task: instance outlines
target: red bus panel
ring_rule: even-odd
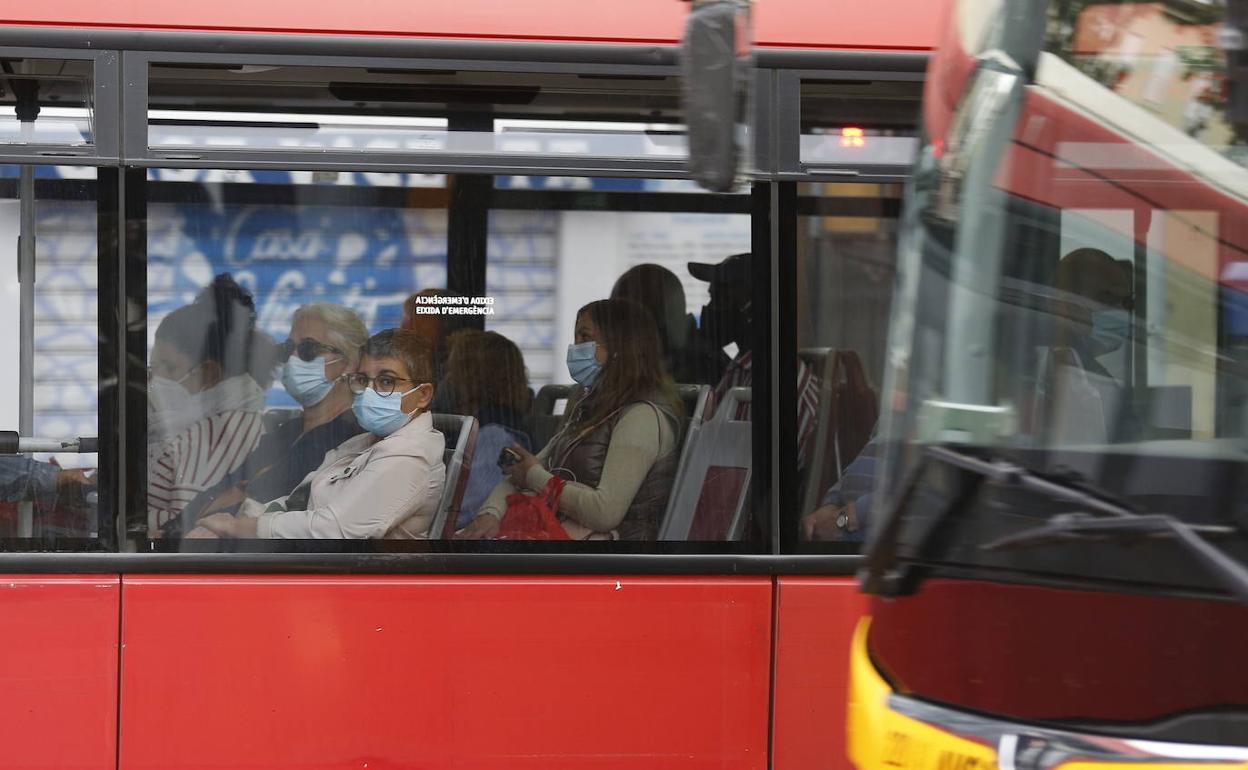
[[[848,663],[851,638],[856,625],[868,606],[868,598],[858,592],[857,582],[851,578],[778,578],[773,750],[775,770],[851,770],[846,753],[846,715]]]
[[[401,768],[424,767],[521,768],[766,768],[767,764],[771,580],[761,578],[348,576],[342,577],[124,576],[121,768]]]
[[[361,6],[305,2],[301,0],[222,0],[212,3],[171,3],[160,0],[101,3],[90,0],[49,0],[44,3],[7,6],[0,24],[268,32],[403,35],[489,39],[651,43],[674,43],[680,38],[688,5],[677,0],[637,0],[624,4],[560,0],[500,3],[495,0],[463,0],[418,4],[397,0],[376,0]],[[768,0],[757,5],[755,38],[758,45],[830,48],[863,48],[928,50],[935,45],[940,24],[940,4],[925,0],[877,0],[868,4],[842,0],[817,4],[795,0]]]
[[[0,762],[6,769],[103,769],[116,767],[119,594],[119,582],[116,575],[91,576],[5,576],[0,582],[3,599],[0,615],[0,636],[5,646],[0,661]]]

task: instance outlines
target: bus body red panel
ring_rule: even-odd
[[[0,615],[0,637],[5,645],[0,664],[0,765],[15,770],[27,768],[96,769],[114,768],[116,761],[118,664],[119,581],[116,575],[80,576],[9,576],[0,581],[4,598]]]
[[[1248,669],[1242,665],[1243,640],[1248,634],[1248,608],[1235,602],[1081,590],[1064,590],[987,582],[932,579],[915,595],[873,602],[869,644],[876,663],[898,690],[986,713],[1025,720],[1151,721],[1188,711],[1219,706],[1242,707],[1248,688]]]
[[[101,3],[90,0],[50,0],[45,3],[6,7],[0,24],[303,33],[407,35],[430,37],[604,42],[671,43],[679,40],[688,6],[676,0],[639,0],[617,5],[570,0],[535,0],[500,4],[495,0],[462,0],[415,5],[399,0],[378,0],[348,13],[339,4],[276,0],[259,3],[246,0],[223,0],[213,3],[171,3],[158,0]],[[813,4],[801,0],[773,0],[757,5],[755,39],[761,46],[930,50],[935,45],[941,5],[927,0],[877,0],[869,5],[845,0]]]
[[[413,767],[534,768],[766,768],[772,584],[768,578],[348,576],[124,576],[121,769],[180,767],[408,768]]]
[[[867,597],[859,593],[856,581],[851,578],[819,578],[783,577],[778,580],[774,709],[773,757],[775,770],[848,770],[852,767],[846,755],[845,735],[848,661],[852,634],[867,606]]]

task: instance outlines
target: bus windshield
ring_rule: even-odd
[[[1130,2],[958,0],[951,40],[927,85],[925,143],[909,194],[899,258],[902,273],[890,347],[892,406],[880,435],[886,445],[874,516],[875,541],[912,566],[1006,571],[1024,578],[1123,582],[1151,588],[1229,594],[1226,583],[1171,532],[1147,527],[1103,528],[1099,535],[1052,524],[1108,515],[1076,494],[1052,494],[945,463],[924,463],[939,444],[1112,501],[1121,515],[1172,516],[1240,565],[1248,561],[1248,171],[1248,126],[1235,102],[1235,52],[1222,47],[1242,38],[1234,21],[1236,3]],[[1047,525],[1050,538],[1018,537]],[[943,81],[959,71],[967,76],[962,86]]]

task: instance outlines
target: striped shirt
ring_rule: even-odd
[[[818,398],[819,383],[811,368],[799,359],[797,376],[798,464],[799,470],[807,466],[812,446],[818,408]],[[708,399],[705,419],[710,419],[719,403],[725,398],[729,389],[735,387],[752,387],[752,351],[737,356],[730,364]],[[736,420],[750,421],[752,401],[738,405]]]
[[[161,526],[178,515],[198,494],[222,480],[227,474],[236,469],[257,446],[263,433],[262,412],[247,410],[230,410],[201,419],[159,447],[149,459],[147,492],[149,537],[158,537]]]

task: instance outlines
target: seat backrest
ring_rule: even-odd
[[[558,430],[563,420],[563,414],[555,414],[555,408],[559,401],[568,401],[576,386],[563,384],[542,386],[534,399],[529,421],[529,435],[533,442],[534,452],[545,446]]]
[[[681,399],[685,406],[686,413],[684,422],[685,428],[679,450],[680,454],[674,478],[671,492],[660,527],[660,533],[664,530],[667,521],[671,518],[683,479],[688,470],[691,455],[698,441],[711,391],[709,385],[690,385],[682,384],[678,386]]]
[[[443,433],[446,443],[444,458],[446,476],[441,499],[429,530],[429,537],[448,539],[453,533],[469,478],[478,435],[478,424],[475,417],[469,416],[434,413],[433,418],[434,428]]]
[[[658,536],[660,540],[739,540],[744,533],[746,514],[745,507],[751,481],[753,452],[751,422],[736,419],[739,404],[750,402],[752,390],[746,386],[729,389],[709,420],[702,419],[709,390],[700,397],[690,425],[690,436],[686,439],[668,506]]]
[[[878,394],[870,385],[861,359],[855,351],[840,349],[813,349],[811,358],[816,360],[818,351],[823,351],[823,360],[815,370],[819,377],[818,410],[810,459],[803,488],[801,510],[805,515],[816,508],[827,489],[836,483],[844,470],[858,455],[869,440],[879,414]]]

